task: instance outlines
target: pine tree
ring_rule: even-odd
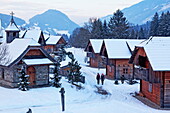
[[[128,38],[129,34],[128,28],[129,30],[129,25],[126,19],[126,17],[124,17],[123,11],[122,13],[119,9],[113,14],[113,17],[111,17],[108,25],[109,29],[109,33],[112,38],[117,38],[121,39],[121,38],[125,39]]]
[[[61,77],[59,73],[60,68],[60,64],[59,61],[56,65],[55,63],[54,73],[54,77],[50,78],[52,79],[52,85],[57,88],[61,87],[61,83],[59,83],[61,79]]]
[[[67,53],[68,56],[71,60],[72,61],[68,63],[68,65],[70,68],[68,76],[68,81],[72,83],[73,84],[75,82],[83,82],[83,83],[86,81],[82,81],[81,78],[83,77],[80,71],[81,67],[79,63],[78,65],[78,61],[75,60],[74,55],[70,52]]]
[[[73,79],[75,67],[74,66],[75,59],[72,53],[70,52],[67,53],[68,56],[71,60],[72,61],[68,63],[68,65],[70,68],[68,76],[68,81],[72,83],[73,83]]]
[[[109,38],[108,35],[109,37],[108,33],[109,35],[107,23],[105,19],[104,21],[103,25],[102,29],[103,27],[102,31],[102,35],[103,37],[101,38],[105,39]]]
[[[151,22],[150,29],[150,34],[149,32],[150,36],[158,36],[158,31],[159,21],[159,17],[158,13],[155,13],[155,14]]]
[[[140,31],[139,32],[139,39],[145,39],[145,36],[143,28],[141,27]]]
[[[92,27],[91,36],[92,34],[91,38],[94,39],[102,39],[103,38],[102,35],[102,23],[99,19],[95,19],[92,24]]]
[[[29,77],[29,75],[26,75],[25,71],[25,67],[24,69],[23,65],[20,72],[21,74],[19,77],[19,81],[18,86],[19,84],[19,90],[23,91],[27,91],[28,89],[29,81],[28,83]]]
[[[166,17],[164,13],[162,13],[160,17],[158,31],[158,35],[161,36],[165,36],[166,29],[165,24],[166,26]]]
[[[65,45],[61,45],[61,47],[60,47],[58,52],[59,54],[58,53],[59,56],[59,60],[58,58],[59,62],[60,62],[65,60],[66,58],[66,56]]]
[[[80,71],[80,68],[81,70],[80,64],[78,64],[77,60],[74,65],[75,67],[74,80],[74,82],[80,82],[81,81],[80,77],[81,79],[82,75]]]

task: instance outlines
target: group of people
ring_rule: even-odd
[[[104,83],[105,77],[103,73],[102,72],[101,77],[99,73],[98,72],[96,78],[98,86],[100,83],[100,79],[101,81],[102,86]]]

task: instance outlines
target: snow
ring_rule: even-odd
[[[129,50],[127,45],[126,43],[126,39],[104,39],[104,41],[106,48],[109,60],[110,59],[129,59],[131,56],[130,50]]]
[[[19,29],[14,22],[10,22],[10,23],[6,29],[4,30],[9,31],[21,31]]]
[[[94,51],[94,53],[100,53],[100,51],[103,41],[103,39],[90,39],[90,42]]]
[[[137,40],[133,39],[135,40],[127,40],[127,43],[131,50],[132,52],[135,48],[135,46],[139,44],[143,41],[145,40]]]
[[[50,44],[54,45],[57,44],[57,43],[60,39],[62,36],[50,36],[48,40],[47,39],[46,44]]]
[[[42,58],[40,59],[24,59],[23,61],[28,65],[34,65],[47,64],[52,64],[54,63],[47,58]]]
[[[170,71],[170,49],[169,51],[170,45],[170,37],[150,37],[150,38],[139,45],[139,47],[144,47],[144,49],[147,55],[148,59],[149,60],[154,71]]]
[[[29,31],[28,29],[24,37],[25,38],[32,38],[36,41],[38,42],[41,34],[41,30],[37,29],[30,29]]]
[[[17,39],[13,40],[11,43],[5,44],[7,43],[4,43],[1,45],[0,46],[2,46],[6,45],[7,47],[7,49],[9,53],[8,55],[9,55],[10,62],[6,65],[8,65],[18,58],[28,47],[29,46],[40,46],[40,44],[38,44],[35,40],[31,39]]]
[[[82,67],[81,71],[84,76],[86,76],[86,83],[81,85],[85,88],[81,90],[76,89],[75,86],[74,86],[67,82],[66,78],[62,78],[62,85],[65,89],[65,102],[66,108],[64,112],[61,111],[61,95],[59,92],[60,88],[58,89],[53,87],[37,88],[31,89],[28,91],[23,92],[17,89],[11,89],[0,87],[0,113],[25,113],[27,112],[29,108],[31,108],[33,113],[89,113],[169,113],[169,111],[167,110],[157,110],[149,107],[145,105],[141,102],[132,96],[131,93],[138,92],[139,90],[139,84],[132,85],[124,84],[115,85],[113,80],[108,80],[106,79],[104,84],[103,86],[99,85],[97,85],[99,87],[101,87],[106,90],[111,94],[109,95],[102,95],[95,92],[97,90],[96,87],[96,82],[95,78],[97,73],[105,73],[105,69],[101,69],[99,70],[96,68],[92,68],[88,67],[86,63],[84,63],[85,54],[83,50],[83,49],[70,48],[66,51],[71,51],[79,62]]]

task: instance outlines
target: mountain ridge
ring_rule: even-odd
[[[130,23],[142,25],[141,24],[147,23],[145,22],[152,20],[153,17],[156,12],[158,12],[159,16],[162,12],[170,11],[170,1],[168,0],[154,0],[154,3],[153,0],[144,0],[127,8],[125,8],[121,11],[125,14],[124,15]],[[111,16],[113,15],[108,15],[106,16],[101,18],[102,22],[104,20],[109,21]]]

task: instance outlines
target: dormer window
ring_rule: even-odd
[[[13,37],[16,37],[16,32],[14,32],[13,35]]]
[[[139,65],[142,67],[146,67],[146,65],[147,57],[141,56],[139,54]]]

